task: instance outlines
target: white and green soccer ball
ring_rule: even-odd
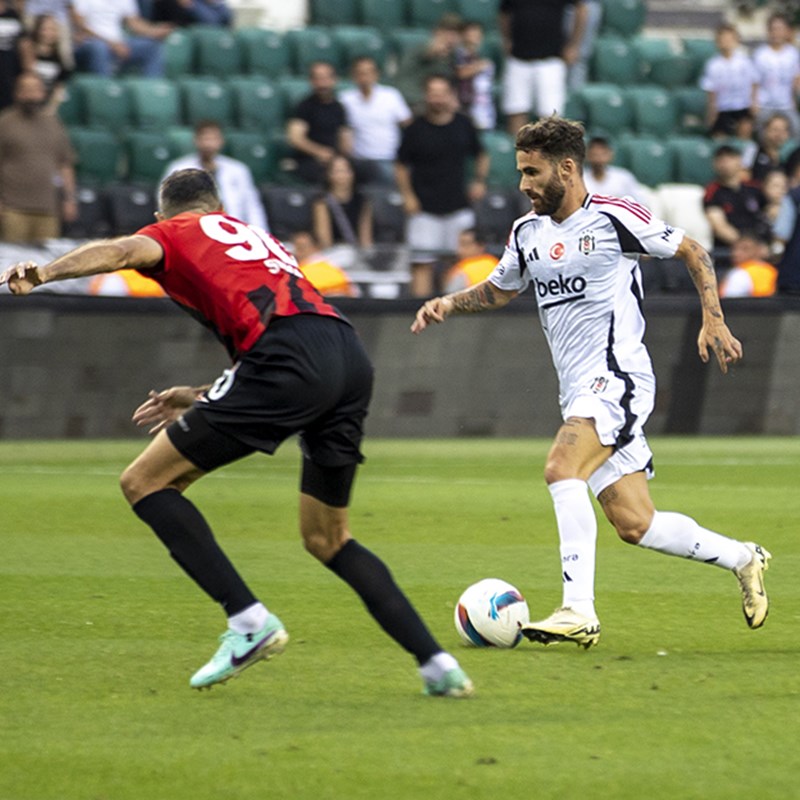
[[[466,645],[479,647],[514,648],[522,638],[520,627],[529,622],[529,610],[525,599],[519,590],[508,582],[494,578],[486,578],[468,587],[463,593],[456,604],[454,618],[456,630]]]

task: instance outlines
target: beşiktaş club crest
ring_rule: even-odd
[[[579,234],[578,245],[580,253],[587,256],[595,250],[595,239],[594,234],[590,231],[586,231]]]

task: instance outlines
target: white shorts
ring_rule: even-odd
[[[502,109],[505,114],[527,114],[533,111],[540,117],[563,113],[566,102],[567,67],[563,60],[556,57],[547,59],[524,61],[507,57],[503,78]]]
[[[644,434],[643,427],[653,409],[655,397],[655,380],[652,374],[628,374],[623,378],[611,372],[598,375],[576,388],[562,404],[562,415],[565,420],[571,417],[593,419],[601,444],[616,447],[610,458],[589,477],[588,483],[595,496],[624,476],[643,470],[649,480],[654,475],[653,456]]]
[[[459,233],[475,226],[475,216],[472,209],[466,208],[444,215],[437,215],[421,212],[410,217],[407,226],[407,242],[411,249],[411,259],[413,263],[429,263],[435,261],[443,254],[456,254]]]

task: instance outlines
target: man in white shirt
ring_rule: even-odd
[[[172,173],[182,169],[193,168],[203,169],[210,173],[216,182],[225,212],[238,219],[268,231],[266,214],[258,191],[249,168],[245,163],[221,154],[225,144],[224,135],[218,123],[209,120],[199,122],[195,127],[194,141],[196,152],[176,159],[168,165],[161,181]]]
[[[339,92],[339,100],[345,108],[348,125],[351,129],[353,138],[352,153],[358,178],[362,182],[394,185],[393,163],[400,143],[400,129],[410,123],[413,115],[402,95],[396,88],[380,84],[378,66],[373,58],[365,56],[356,59],[352,64],[351,73],[355,87]]]
[[[80,69],[104,76],[112,76],[122,66],[134,66],[138,73],[146,77],[161,77],[164,73],[162,42],[174,28],[170,23],[152,23],[141,16],[136,0],[72,0],[73,36],[76,62]]]
[[[568,640],[588,649],[599,641],[600,625],[593,602],[597,522],[588,493],[590,487],[622,541],[667,554],[732,570],[738,581],[748,627],[761,627],[769,609],[762,578],[771,554],[752,542],[740,542],[703,528],[687,515],[655,510],[648,488],[654,465],[643,427],[655,403],[655,377],[643,338],[642,287],[638,255],[681,259],[685,264],[701,297],[702,325],[697,342],[700,359],[708,362],[710,349],[723,373],[742,357],[742,349],[723,321],[712,260],[702,246],[632,201],[587,194],[581,173],[585,152],[582,125],[552,116],[518,131],[516,143],[520,188],[531,200],[531,212],[514,223],[504,255],[489,278],[472,288],[427,301],[418,312],[411,331],[417,333],[453,314],[473,313],[504,306],[530,286],[534,289],[542,326],[558,374],[563,424],[553,442],[544,473],[553,502],[560,541],[563,594],[562,607],[549,617],[522,627],[527,638],[547,645]]]
[[[753,59],[759,78],[758,102],[759,106],[759,121],[763,121],[773,113],[779,111],[784,113],[791,119],[793,136],[800,134],[800,117],[797,112],[796,99],[800,91],[800,54],[794,42],[794,32],[788,17],[779,13],[774,13],[769,17],[767,43],[756,49]]]
[[[593,194],[617,197],[630,197],[640,202],[645,201],[645,193],[634,175],[629,170],[612,164],[614,157],[614,151],[608,140],[603,137],[595,136],[587,144],[586,159],[583,175],[586,188]]]

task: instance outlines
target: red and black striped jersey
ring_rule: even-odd
[[[294,259],[277,239],[256,226],[249,225],[222,213],[201,214],[188,212],[142,228],[136,233],[152,238],[160,244],[164,252],[163,260],[156,269],[143,270],[142,274],[157,281],[173,300],[215,332],[234,359],[248,351],[263,334],[272,318],[305,314],[328,316],[347,321],[335,307],[327,303],[303,275]]]

